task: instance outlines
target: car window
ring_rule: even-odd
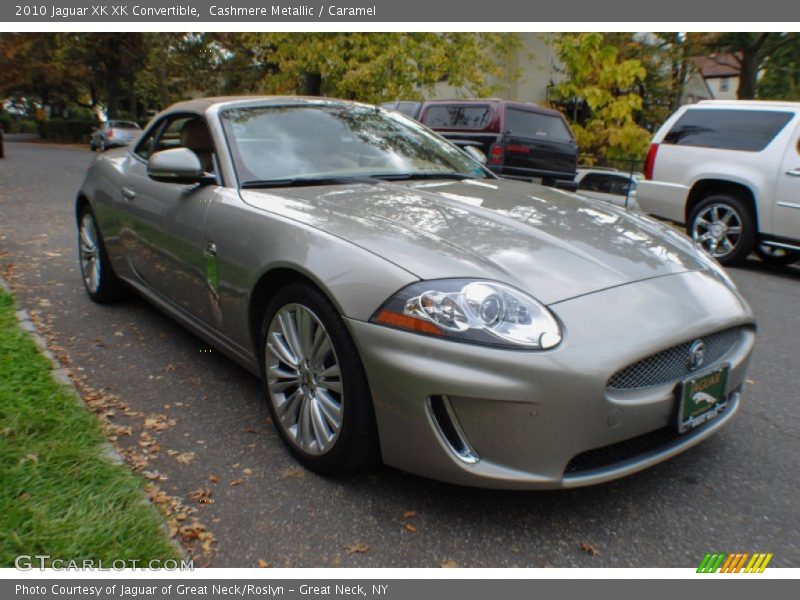
[[[419,109],[420,104],[416,102],[398,102],[397,105],[396,110],[410,117],[415,118]]]
[[[187,122],[198,117],[189,115],[182,115],[171,119],[165,128],[163,128],[161,134],[156,142],[153,152],[157,152],[163,150],[181,147],[180,133],[182,128]]]
[[[141,139],[135,148],[134,153],[145,160],[147,160],[152,153],[153,143],[156,135],[160,129],[162,121],[158,124],[150,129]]]
[[[140,129],[139,125],[135,123],[127,121],[120,121],[117,120],[113,121],[109,121],[108,125],[110,128],[131,129]]]
[[[418,123],[394,112],[378,110],[369,107],[313,105],[267,106],[227,109],[221,116],[239,178],[243,182],[263,180],[279,180],[295,178],[352,177],[384,177],[453,173],[480,178],[488,177],[488,172],[459,149],[432,134]]]
[[[626,196],[630,188],[631,191],[636,189],[636,183],[632,181],[627,177],[612,174],[590,173],[581,179],[579,185],[579,189],[591,191]]]
[[[664,139],[664,144],[683,145],[756,152],[763,150],[795,115],[790,112],[724,109],[705,110],[701,109],[689,109],[678,119]]]
[[[473,105],[469,106],[449,105],[431,105],[425,112],[423,123],[432,128],[449,128],[482,129],[487,127],[491,119],[491,108],[487,105]]]
[[[524,138],[545,140],[561,142],[570,142],[574,139],[567,125],[560,117],[511,108],[507,108],[505,112],[505,131],[511,135]]]

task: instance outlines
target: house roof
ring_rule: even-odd
[[[727,53],[692,58],[694,65],[705,79],[713,78],[732,77],[738,77],[740,74],[740,68],[739,57],[735,54]]]

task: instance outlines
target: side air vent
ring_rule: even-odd
[[[472,448],[458,422],[448,397],[439,395],[429,397],[428,401],[431,414],[440,434],[457,458],[466,463],[473,464],[480,460],[476,451]]]

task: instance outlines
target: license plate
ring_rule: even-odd
[[[725,391],[729,367],[725,366],[712,372],[701,375],[684,381],[680,389],[680,400],[678,409],[677,426],[679,433],[683,433],[698,426],[722,412],[726,406],[727,402]]]

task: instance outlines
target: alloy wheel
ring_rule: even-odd
[[[86,212],[81,220],[79,239],[81,272],[86,286],[89,292],[93,294],[97,292],[100,286],[101,272],[101,263],[99,253],[99,247],[94,220],[90,212]]]
[[[300,304],[288,304],[277,311],[270,322],[267,332],[265,354],[267,382],[271,402],[278,420],[278,425],[294,445],[303,452],[312,455],[322,455],[332,449],[342,429],[344,396],[340,365],[331,338],[322,322],[312,310]]]
[[[742,218],[734,208],[724,203],[714,203],[706,207],[698,213],[692,225],[692,238],[705,252],[717,259],[726,257],[734,252],[742,237]]]

